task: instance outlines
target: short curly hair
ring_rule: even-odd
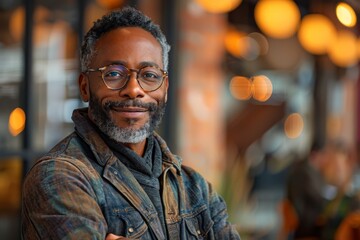
[[[80,52],[80,57],[81,71],[84,72],[88,69],[90,61],[93,56],[95,52],[95,45],[99,38],[108,32],[118,28],[127,27],[139,27],[152,34],[156,40],[160,43],[162,50],[162,56],[164,68],[167,72],[168,67],[170,46],[167,42],[165,35],[162,32],[159,26],[153,22],[150,18],[138,10],[134,8],[130,7],[126,7],[119,10],[111,12],[96,21],[90,30],[88,31],[83,40]]]

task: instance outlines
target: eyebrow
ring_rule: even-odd
[[[104,62],[107,64],[105,64],[106,66],[109,65],[122,65],[126,67],[128,67],[128,64],[124,61],[119,60],[115,61],[108,61]],[[160,68],[160,66],[154,62],[148,61],[142,61],[144,62],[140,62],[140,65],[139,63],[138,68],[141,68],[147,66],[155,66]]]

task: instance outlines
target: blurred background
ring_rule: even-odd
[[[150,0],[0,0],[0,239],[20,239],[20,224],[19,220],[22,179],[35,160],[73,130],[71,116],[73,109],[85,106],[79,97],[77,82],[79,71],[79,45],[83,36],[95,20],[111,10],[129,5],[140,9],[160,25],[172,46],[169,71],[170,85],[167,112],[159,131],[168,143],[173,152],[183,157],[185,163],[202,173],[227,202],[231,221],[235,224],[243,239],[296,239],[297,231],[302,224],[301,213],[314,206],[323,215],[313,222],[325,224],[338,209],[350,209],[337,217],[332,229],[337,229],[350,213],[356,213],[360,178],[358,173],[359,131],[360,25],[360,1],[353,0]],[[325,201],[325,205],[312,204],[311,197],[299,204],[292,200],[315,194]],[[304,161],[315,177],[309,177],[309,171],[295,173]],[[350,224],[352,236],[344,239],[360,239],[354,226]],[[344,196],[349,196],[355,204],[341,203]],[[321,188],[310,188],[321,183]],[[304,210],[297,210],[300,204]],[[342,154],[337,160],[333,157]]]

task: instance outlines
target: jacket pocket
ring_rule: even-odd
[[[116,234],[129,238],[134,239],[149,239],[150,235],[149,234],[148,227],[147,225],[140,214],[137,210],[131,207],[126,207],[128,208],[120,209],[113,209],[113,217],[112,217],[115,222],[107,224],[111,225],[116,228]],[[117,221],[119,225],[116,224]]]
[[[212,239],[212,234],[213,236],[212,230],[213,222],[207,209],[206,206],[204,206],[198,209],[201,209],[201,211],[194,214],[195,215],[190,215],[183,219],[186,226],[187,232],[187,238],[185,239]]]

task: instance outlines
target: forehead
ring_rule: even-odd
[[[159,65],[162,65],[162,49],[160,44],[157,40],[152,34],[145,30],[141,28],[137,27],[122,27],[124,28],[119,28],[109,31],[99,38],[95,45],[95,61],[104,63],[104,61],[108,61],[108,63],[119,61],[130,62],[128,63],[139,61],[148,61],[153,62]]]
[[[119,27],[114,29],[113,29],[105,33],[101,36],[100,36],[99,40],[111,36],[115,36],[129,38],[129,37],[136,38],[136,37],[139,38],[147,39],[149,41],[153,41],[157,43],[158,43],[155,37],[148,31],[140,27]]]

